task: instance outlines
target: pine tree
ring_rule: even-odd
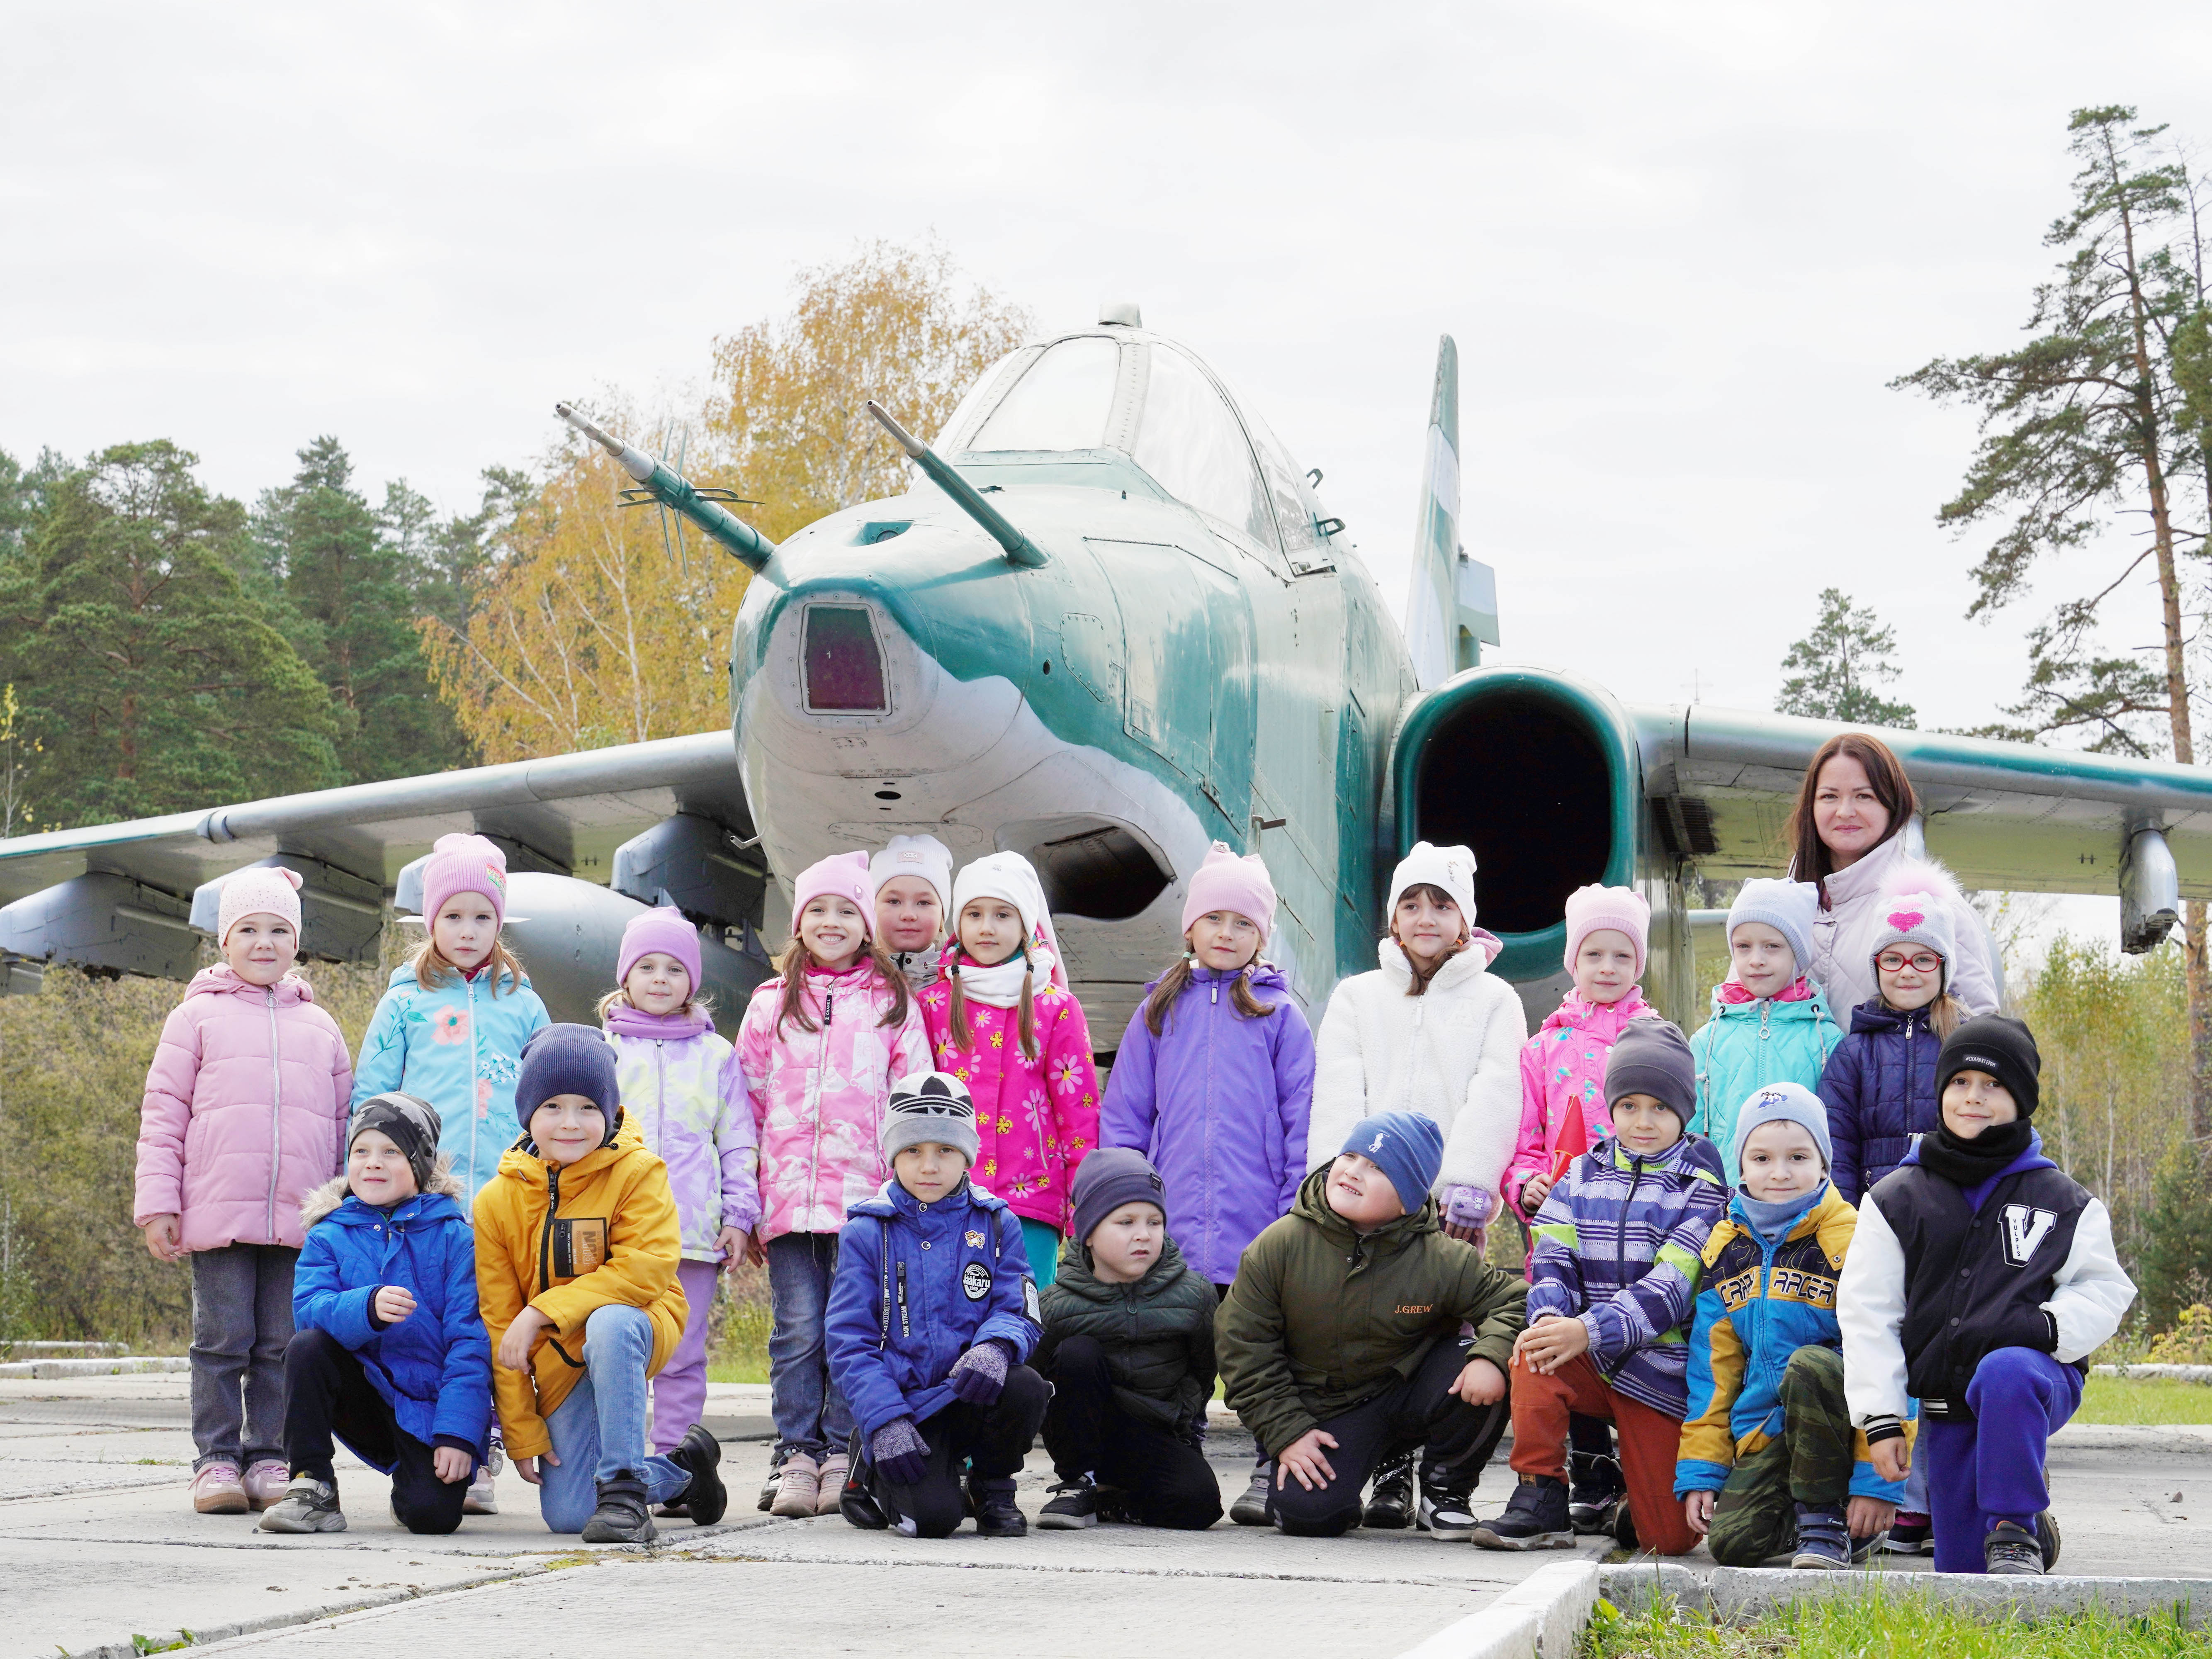
[[[24,554],[0,566],[1,657],[25,707],[25,725],[39,741],[25,787],[41,824],[57,826],[128,818],[325,787],[339,780],[332,742],[337,728],[327,691],[237,577],[247,529],[240,504],[208,493],[191,474],[197,458],[165,441],[114,446],[52,482]]]
[[[1899,672],[1891,659],[1895,648],[1894,630],[1881,624],[1872,609],[1856,606],[1839,589],[1827,588],[1820,594],[1820,611],[1811,633],[1791,646],[1781,666],[1796,676],[1784,682],[1776,705],[1777,712],[1852,724],[1911,728],[1917,713],[1911,704],[1883,698],[1875,688],[1896,679]]]

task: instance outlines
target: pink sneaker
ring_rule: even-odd
[[[202,1466],[193,1475],[191,1489],[194,1510],[202,1514],[242,1514],[249,1511],[248,1495],[234,1464],[215,1462]]]
[[[244,1474],[243,1489],[250,1509],[256,1512],[264,1511],[283,1499],[290,1485],[291,1477],[289,1468],[284,1462],[263,1459],[250,1465]]]

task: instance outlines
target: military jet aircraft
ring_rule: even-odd
[[[1213,841],[1264,854],[1282,898],[1272,954],[1314,1015],[1339,977],[1371,966],[1389,865],[1417,838],[1474,847],[1480,913],[1534,1017],[1557,1003],[1565,895],[1588,881],[1638,884],[1656,913],[1649,993],[1678,1018],[1692,1008],[1690,878],[1777,872],[1790,799],[1828,725],[1710,707],[1629,707],[1577,675],[1480,661],[1499,637],[1493,574],[1460,546],[1457,354],[1439,343],[1407,624],[1402,635],[1309,473],[1200,356],[1116,304],[1097,323],[1022,347],[983,373],[930,444],[877,415],[915,464],[907,494],[835,512],[775,545],[705,491],[563,404],[558,412],[617,458],[641,496],[686,516],[755,572],[731,638],[731,730],[0,842],[0,946],[21,981],[50,961],[183,977],[212,925],[220,880],[249,861],[281,860],[304,874],[304,951],[332,960],[373,958],[386,905],[418,906],[417,863],[439,833],[477,830],[509,854],[511,936],[556,1016],[579,1018],[611,981],[619,928],[643,903],[674,902],[700,926],[726,1024],[787,930],[790,879],[821,855],[927,830],[965,859],[1012,848],[1036,864],[1098,1047],[1110,1049],[1146,981],[1174,955],[1185,882]],[[2124,894],[2124,943],[2142,951],[2166,936],[2182,895],[2212,896],[2212,772],[1915,732],[1885,732],[1924,798],[1924,843],[1971,885]]]

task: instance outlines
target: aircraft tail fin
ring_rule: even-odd
[[[1419,684],[1425,690],[1479,663],[1480,645],[1499,643],[1494,573],[1489,566],[1468,558],[1460,541],[1460,487],[1458,353],[1452,336],[1440,337],[1431,403],[1406,625],[1407,646]]]

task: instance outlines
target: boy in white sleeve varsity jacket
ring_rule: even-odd
[[[2039,1054],[2026,1024],[1996,1014],[1966,1020],[1943,1044],[1936,1073],[1942,1123],[1867,1194],[1838,1291],[1848,1410],[1866,1435],[1877,1470],[1891,1480],[1905,1474],[1908,1455],[1901,1425],[1911,1396],[1919,1400],[1937,1572],[2042,1573],[2057,1561],[2057,1544],[2044,1467],[2047,1439],[2080,1406],[2087,1356],[2115,1333],[2136,1290],[2117,1260],[2106,1206],[2046,1158],[2029,1121],[2039,1100]]]

